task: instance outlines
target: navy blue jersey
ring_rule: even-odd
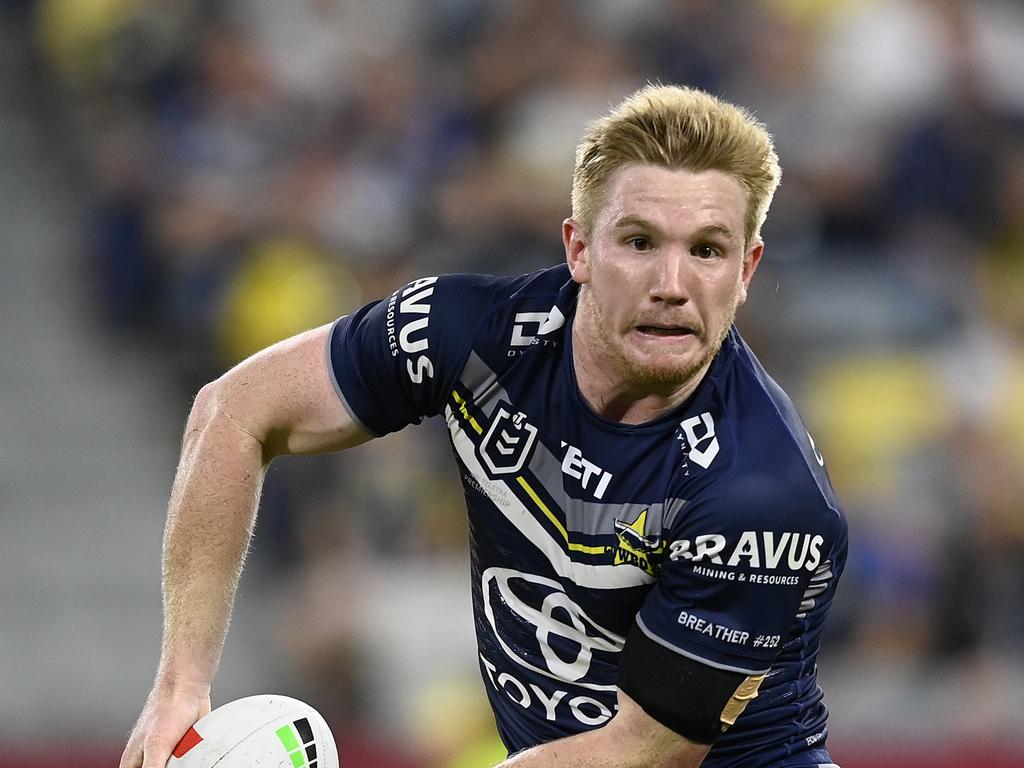
[[[618,657],[634,620],[648,637],[675,652],[716,668],[754,675],[768,672],[759,694],[732,728],[718,738],[704,764],[713,768],[825,762],[826,712],[814,673],[821,632],[845,558],[847,532],[819,453],[786,394],[767,375],[734,328],[701,383],[687,402],[661,418],[637,426],[611,422],[593,413],[578,391],[572,363],[571,331],[578,288],[563,266],[515,278],[457,275],[421,279],[337,322],[329,341],[330,368],[344,405],[366,431],[379,436],[443,413],[464,486],[469,518],[474,611],[482,674],[502,738],[510,752],[603,725],[615,714]]]

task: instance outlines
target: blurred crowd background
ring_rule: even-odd
[[[347,312],[419,276],[451,271],[521,272],[560,262],[559,222],[567,215],[573,148],[586,123],[651,79],[699,86],[752,109],[775,135],[785,175],[765,229],[766,255],[738,325],[766,366],[795,398],[822,449],[851,524],[850,561],[832,617],[819,673],[831,708],[834,755],[845,766],[1024,764],[1024,4],[1001,0],[0,0],[0,467],[0,764],[110,764],[149,690],[159,646],[159,538],[182,425],[197,387],[258,348]],[[440,424],[429,423],[340,456],[279,461],[272,467],[215,701],[272,690],[308,699],[336,725],[345,764],[445,768],[485,766],[498,754],[473,648],[462,497]]]

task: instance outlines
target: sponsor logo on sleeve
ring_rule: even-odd
[[[691,563],[695,574],[716,579],[772,585],[796,585],[800,583],[799,571],[813,572],[822,562],[823,536],[797,532],[745,531],[734,541],[721,534],[703,534],[690,538],[674,540],[669,546],[669,558],[673,561],[685,561]]]
[[[420,384],[427,378],[434,377],[434,366],[429,354],[429,343],[428,330],[432,306],[430,302],[438,277],[426,277],[413,282],[391,296],[387,305],[386,326],[389,346],[392,357],[397,357],[400,351],[407,355],[406,366],[408,376],[413,383]]]

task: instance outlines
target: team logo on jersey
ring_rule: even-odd
[[[719,453],[720,447],[716,434],[714,420],[709,412],[705,412],[681,421],[679,425],[681,431],[677,434],[677,438],[682,444],[682,449],[684,453],[684,468],[690,460],[707,470]]]
[[[636,566],[653,576],[660,572],[660,564],[655,558],[664,552],[665,546],[660,534],[652,535],[646,534],[649,508],[645,507],[631,523],[617,518],[614,525],[618,543],[613,552],[615,565],[627,564]]]
[[[526,463],[535,442],[537,434],[537,428],[529,423],[522,412],[511,413],[504,407],[499,407],[484,438],[477,449],[481,459],[493,476],[518,473]]]

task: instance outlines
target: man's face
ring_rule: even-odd
[[[572,219],[563,222],[563,237],[568,263],[574,280],[582,285],[577,321],[593,358],[609,377],[635,387],[678,387],[702,372],[718,350],[733,321],[763,250],[761,242],[743,243],[747,196],[734,177],[718,170],[695,172],[631,163],[617,170],[610,180],[606,202],[596,218],[592,232],[587,233]]]

